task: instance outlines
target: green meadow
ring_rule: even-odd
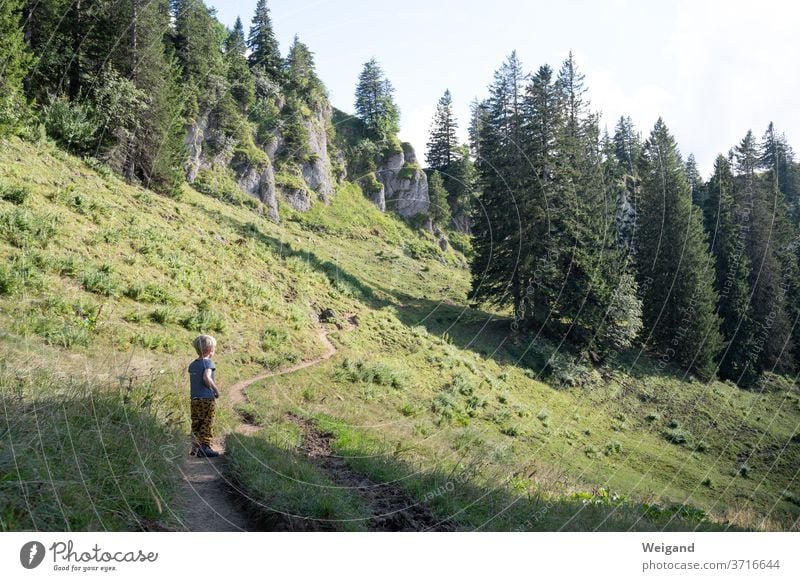
[[[427,231],[378,211],[355,184],[342,184],[329,205],[318,203],[302,215],[282,205],[280,225],[266,219],[258,202],[244,196],[215,199],[187,187],[171,198],[126,184],[102,165],[68,155],[51,144],[0,140],[0,428],[0,530],[180,530],[186,505],[180,502],[181,464],[188,452],[187,364],[194,356],[190,341],[202,331],[217,337],[217,377],[223,394],[216,429],[227,445],[226,471],[271,514],[262,516],[312,530],[364,530],[371,511],[352,490],[336,486],[322,468],[303,455],[303,433],[287,419],[289,413],[314,421],[352,471],[376,483],[390,482],[456,530],[797,530],[800,513],[800,391],[792,379],[768,374],[757,388],[745,391],[728,382],[703,382],[645,352],[623,350],[599,366],[575,359],[567,349],[542,337],[526,340],[511,332],[510,314],[468,305],[470,240],[454,235],[446,252]],[[322,325],[338,353],[318,365],[256,383],[246,391],[250,402],[234,407],[224,392],[234,382],[320,356],[325,350],[317,335]],[[244,411],[264,428],[246,437],[234,432]],[[318,315],[328,308],[334,314],[321,323]]]

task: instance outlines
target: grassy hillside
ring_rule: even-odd
[[[770,376],[760,391],[744,391],[726,383],[697,381],[641,353],[621,353],[601,369],[579,363],[547,341],[521,342],[502,315],[466,307],[469,273],[464,255],[451,249],[443,254],[432,239],[374,208],[353,185],[342,186],[330,206],[318,204],[306,215],[281,207],[282,225],[270,223],[251,199],[220,201],[186,188],[177,200],[126,185],[108,172],[46,145],[0,141],[0,393],[5,415],[0,427],[1,529],[151,529],[180,527],[184,507],[175,496],[188,434],[185,367],[192,358],[191,341],[200,331],[213,333],[219,342],[216,359],[221,386],[322,353],[315,329],[324,324],[339,352],[323,364],[251,386],[247,411],[267,427],[251,436],[228,435],[228,470],[248,492],[275,510],[313,520],[323,529],[360,529],[369,515],[351,491],[333,486],[323,471],[301,455],[303,435],[287,414],[316,422],[351,469],[377,482],[391,482],[455,528],[488,530],[797,529],[800,512],[800,391],[791,381]],[[224,396],[218,429],[225,434],[238,422],[237,412]],[[336,316],[320,324],[318,314],[329,308]],[[346,315],[355,315],[356,328],[344,326]]]

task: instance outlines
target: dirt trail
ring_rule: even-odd
[[[343,459],[334,455],[330,445],[333,435],[321,432],[314,422],[289,413],[286,418],[305,430],[304,452],[311,462],[326,473],[337,485],[353,488],[374,516],[367,524],[370,531],[406,531],[453,530],[449,523],[441,522],[398,487],[391,484],[376,484],[350,468]],[[245,507],[245,494],[224,476],[224,440],[217,440],[213,446],[221,452],[220,458],[205,458],[187,457],[182,468],[184,481],[182,497],[192,504],[192,508],[185,511],[186,517],[184,525],[189,531],[251,531],[264,530],[263,522],[249,515]],[[323,355],[280,370],[263,373],[232,385],[227,392],[233,405],[248,402],[246,390],[250,385],[271,377],[289,374],[318,364],[331,358],[338,351],[328,338],[326,328],[320,328],[317,335],[326,350]],[[250,417],[242,414],[242,421],[236,428],[236,432],[245,435],[257,432],[260,428]],[[354,329],[357,324],[356,317],[349,315],[345,329]]]
[[[285,418],[304,429],[304,451],[309,460],[324,472],[336,485],[353,489],[374,516],[366,523],[369,531],[437,531],[454,530],[450,523],[441,521],[394,484],[382,484],[374,482],[350,468],[342,457],[336,456],[332,450],[331,443],[335,436],[320,430],[315,422],[290,413]]]

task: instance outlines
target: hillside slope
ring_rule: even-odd
[[[37,529],[65,530],[181,528],[183,510],[175,498],[188,427],[184,368],[193,355],[190,341],[201,331],[218,337],[218,377],[223,387],[268,369],[278,369],[323,353],[315,329],[324,324],[339,352],[330,360],[294,374],[271,378],[249,388],[246,410],[223,398],[218,431],[229,434],[244,411],[266,427],[248,438],[228,437],[229,470],[249,493],[284,512],[328,523],[324,528],[358,528],[371,517],[351,491],[333,485],[324,469],[304,456],[304,434],[295,417],[314,424],[351,469],[375,482],[390,482],[456,528],[489,530],[706,529],[727,528],[796,529],[800,506],[797,478],[800,465],[800,392],[790,381],[770,376],[762,392],[744,391],[724,382],[700,383],[637,352],[620,354],[615,363],[596,370],[580,365],[544,340],[522,345],[502,315],[466,307],[469,274],[465,257],[451,248],[443,253],[431,236],[377,210],[354,184],[342,184],[329,205],[317,203],[305,214],[281,206],[281,225],[269,221],[248,198],[222,202],[187,188],[177,200],[127,185],[102,167],[67,155],[50,145],[11,140],[0,143],[0,326],[3,351],[0,384],[5,417],[0,454],[0,483],[9,490],[0,507],[0,525],[4,530]],[[356,328],[344,332],[345,315],[355,316]]]

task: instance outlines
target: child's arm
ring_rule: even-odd
[[[219,397],[219,392],[217,386],[216,386],[212,376],[212,369],[207,367],[204,371],[203,378],[205,385],[212,389],[215,395],[215,397]]]

